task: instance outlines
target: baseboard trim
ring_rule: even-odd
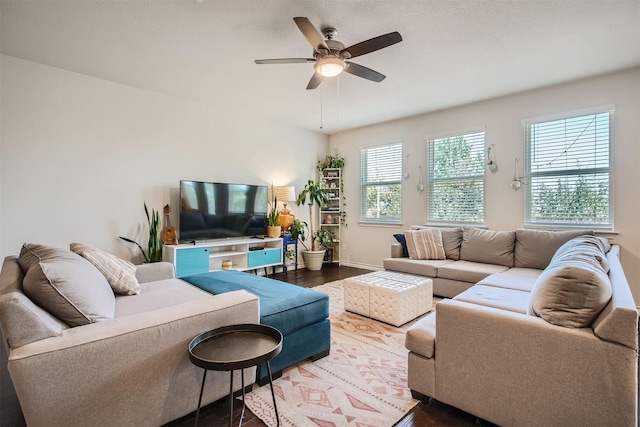
[[[343,266],[357,268],[375,271],[383,270],[384,268],[381,266],[372,265],[368,264],[352,262],[342,261],[341,260],[340,265]]]

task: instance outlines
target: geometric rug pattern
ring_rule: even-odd
[[[328,356],[314,362],[304,361],[285,370],[282,376],[273,382],[281,425],[293,427],[336,427],[340,426],[375,427],[392,426],[419,402],[411,397],[407,385],[407,351],[404,346],[406,329],[410,324],[399,328],[345,311],[343,301],[343,281],[337,281],[318,286],[313,289],[328,294],[330,299],[331,349]],[[255,389],[245,396],[247,407],[269,426],[277,426],[269,385]]]

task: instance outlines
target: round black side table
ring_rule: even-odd
[[[242,424],[245,408],[245,394],[244,369],[266,363],[273,402],[278,426],[280,425],[273,386],[269,361],[278,355],[281,351],[283,338],[281,332],[270,326],[258,324],[241,324],[222,327],[198,335],[189,343],[189,358],[193,364],[204,369],[203,377],[196,415],[195,425],[197,426],[206,377],[207,370],[224,371],[230,371],[229,414],[229,426],[232,426],[233,416],[233,371],[241,369],[243,407],[239,425]]]

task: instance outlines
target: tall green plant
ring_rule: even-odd
[[[162,252],[161,229],[159,216],[159,212],[152,208],[151,217],[145,202],[144,207],[149,226],[149,233],[148,250],[150,262],[157,262],[162,261]]]
[[[279,225],[279,210],[277,204],[277,198],[275,193],[273,183],[271,186],[271,194],[272,198],[269,202],[269,211],[267,217],[268,225],[274,227]]]
[[[143,204],[149,227],[149,237],[147,249],[147,254],[143,249],[136,241],[125,237],[119,236],[119,238],[127,242],[135,244],[140,250],[146,263],[162,261],[162,252],[161,229],[160,225],[159,212],[153,209],[150,216],[146,203]]]
[[[328,196],[321,182],[316,182],[312,180],[308,180],[307,184],[299,194],[296,200],[297,205],[300,206],[304,204],[308,204],[309,208],[310,227],[311,245],[311,250],[315,251],[319,250],[314,237],[316,233],[314,228],[313,209],[314,204],[318,205],[319,209],[328,203]]]

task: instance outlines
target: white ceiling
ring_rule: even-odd
[[[474,0],[208,0],[158,1],[0,1],[1,53],[141,88],[217,106],[223,115],[226,108],[241,110],[250,124],[251,117],[273,120],[325,133],[353,128],[640,65],[640,0],[565,0],[478,1]],[[311,57],[311,48],[292,20],[296,16],[308,17],[317,27],[332,26],[338,29],[337,39],[348,46],[395,30],[403,36],[403,42],[352,60],[387,75],[387,79],[378,84],[348,74],[324,83],[313,92],[305,89],[313,71],[313,64],[255,65],[254,59],[298,57]]]

